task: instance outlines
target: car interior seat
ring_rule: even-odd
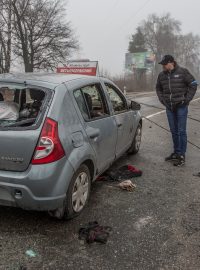
[[[42,104],[42,102],[45,96],[45,93],[43,91],[32,89],[30,89],[30,96],[33,101],[31,108],[32,113],[31,113],[33,117],[37,115]]]
[[[17,89],[15,91],[14,102],[18,104],[19,106],[19,111],[20,111],[22,110],[24,105],[26,102],[26,91],[25,89],[21,90]]]
[[[86,99],[87,104],[91,117],[93,116],[92,100],[91,96],[88,94],[88,93],[84,93],[85,101]]]
[[[0,93],[0,101],[4,101],[4,99],[2,93]]]

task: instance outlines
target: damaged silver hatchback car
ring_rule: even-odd
[[[62,219],[71,218],[79,214],[84,208],[90,195],[91,183],[102,173],[119,157],[126,152],[137,153],[140,147],[142,122],[138,104],[129,101],[112,81],[104,78],[79,75],[47,74],[33,73],[32,74],[0,75],[0,205],[12,206],[33,210],[48,211],[52,216]]]

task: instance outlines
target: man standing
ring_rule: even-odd
[[[183,166],[185,163],[185,156],[187,144],[187,138],[186,127],[188,110],[188,106],[190,102],[193,98],[197,89],[197,82],[187,69],[180,67],[175,61],[173,56],[169,55],[165,55],[159,64],[163,65],[163,70],[158,76],[156,87],[156,91],[159,99],[162,104],[166,107],[166,112],[173,141],[174,148],[174,152],[169,156],[164,159],[167,161],[174,161],[174,166]]]

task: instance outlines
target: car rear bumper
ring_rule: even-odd
[[[19,207],[23,209],[30,210],[36,210],[41,211],[52,210],[62,206],[65,198],[65,194],[55,197],[38,197],[34,196],[30,190],[26,187],[24,186],[8,184],[0,183],[0,205]]]
[[[31,165],[27,171],[19,173],[20,172],[14,172],[0,171],[0,205],[19,207],[23,209],[30,210],[37,210],[41,211],[52,210],[62,206],[65,198],[67,189],[71,179],[74,173],[74,171],[70,163],[65,159],[63,159],[57,162],[49,164],[41,165]]]

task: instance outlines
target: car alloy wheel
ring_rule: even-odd
[[[65,200],[62,207],[52,210],[48,212],[50,216],[59,219],[64,219],[62,220],[70,219],[80,214],[86,205],[89,198],[91,185],[91,178],[89,168],[84,164],[83,163],[75,173],[72,178],[67,191]]]
[[[142,125],[139,123],[136,130],[135,135],[133,139],[132,144],[128,151],[127,150],[128,154],[135,154],[139,151],[141,142],[142,132]]]
[[[72,192],[72,207],[74,211],[74,212],[78,213],[82,210],[86,203],[88,197],[89,189],[89,181],[88,176],[85,172],[81,172],[77,177],[74,184]]]
[[[141,126],[138,126],[135,136],[135,148],[138,152],[140,147],[141,142],[141,138],[142,132]]]

